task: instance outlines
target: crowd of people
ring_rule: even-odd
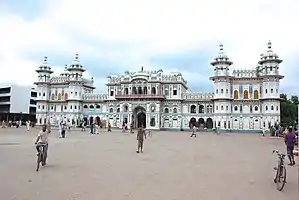
[[[13,127],[18,128],[23,125],[26,125],[26,128],[28,132],[30,129],[30,127],[34,127],[35,125],[35,123],[30,121],[31,120],[24,121],[20,120],[16,121],[13,121],[9,120],[7,124],[5,120],[3,120],[2,123],[2,128],[9,128]]]

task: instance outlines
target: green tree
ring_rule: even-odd
[[[280,95],[281,101],[281,124],[284,126],[292,126],[297,125],[298,119],[298,107],[297,107],[299,102],[297,96],[293,96],[289,99],[287,95],[286,94],[282,94]]]

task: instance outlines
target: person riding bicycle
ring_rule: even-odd
[[[44,151],[45,155],[44,162],[43,161],[42,165],[46,165],[46,161],[48,148],[48,138],[50,131],[51,130],[47,129],[47,125],[43,125],[42,128],[42,130],[38,133],[35,144],[36,145],[37,155],[39,155],[40,151],[39,153],[39,148],[41,145],[45,145],[44,147]]]

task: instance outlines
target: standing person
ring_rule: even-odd
[[[111,127],[110,121],[108,124],[108,132],[112,132]]]
[[[30,129],[30,121],[28,119],[26,122],[26,128],[28,132]]]
[[[2,122],[2,128],[6,128],[6,124],[4,119]]]
[[[46,145],[44,150],[45,152],[45,157],[42,163],[43,166],[46,165],[47,154],[48,150],[48,137],[50,132],[49,131],[47,128],[46,124],[42,126],[42,130],[38,133],[35,143],[37,152],[37,156],[39,153],[39,146],[44,144]]]
[[[66,122],[62,122],[61,133],[62,138],[65,138],[65,136],[67,128]]]
[[[90,133],[93,134],[94,134],[94,122],[92,121],[90,121]]]
[[[293,153],[296,141],[296,136],[293,131],[291,126],[290,128],[289,126],[288,131],[285,135],[285,143],[287,147],[287,151],[288,157],[290,162],[289,165],[295,165],[294,153],[293,155]]]
[[[278,128],[274,131],[274,134],[277,138],[279,135],[279,129]]]
[[[122,132],[125,133],[126,131],[126,126],[125,122],[123,122],[122,127]]]
[[[143,127],[144,126],[140,127],[137,134],[138,148],[136,152],[139,153],[139,152],[143,153],[143,147],[144,139],[146,139],[146,136],[145,131]]]
[[[86,129],[86,123],[84,119],[83,118],[81,125],[81,131],[85,131]]]
[[[192,133],[190,136],[191,137],[195,136],[196,138],[196,126],[194,125],[193,124]]]
[[[95,122],[95,134],[99,134],[99,133],[100,129],[99,131],[100,127],[98,122]]]
[[[130,125],[130,133],[133,134],[134,134],[133,129],[133,121]]]
[[[59,138],[62,138],[62,121],[61,121],[58,126],[58,130]]]

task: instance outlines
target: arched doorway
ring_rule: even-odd
[[[145,129],[146,127],[146,112],[145,108],[144,108],[140,106],[139,106],[135,108],[133,112],[132,118],[133,126],[136,128],[140,128],[138,127],[144,126]]]
[[[189,122],[189,127],[192,128],[192,127],[197,125],[196,120],[195,118],[191,118]]]
[[[206,125],[207,129],[212,129],[213,127],[213,120],[210,118],[208,118],[206,122]]]
[[[138,128],[144,126],[142,127],[146,127],[146,114],[144,112],[140,112],[137,116],[137,126]]]
[[[205,122],[203,118],[199,118],[198,122],[199,126],[199,128],[205,128]]]

